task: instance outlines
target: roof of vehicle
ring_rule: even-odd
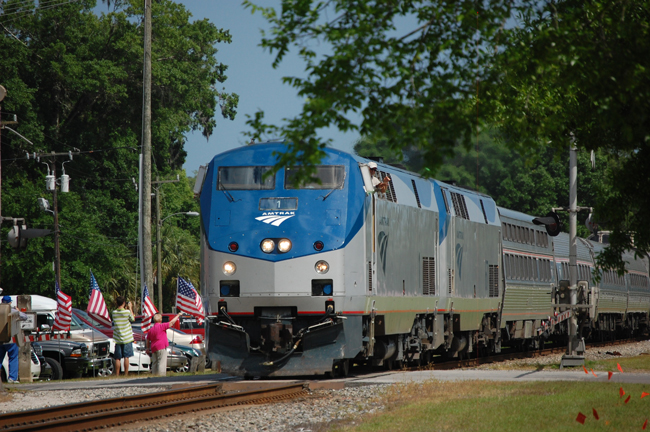
[[[57,302],[50,298],[44,296],[38,295],[31,295],[32,306],[31,307],[32,311],[55,311],[57,308]],[[12,306],[16,308],[16,294],[11,296],[12,302]]]

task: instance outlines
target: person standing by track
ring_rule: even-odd
[[[182,314],[182,312],[178,314],[168,322],[162,324],[162,314],[156,313],[153,317],[154,324],[149,330],[146,335],[147,354],[151,356],[152,361],[151,365],[152,375],[165,376],[166,374],[167,362],[167,349],[169,343],[166,331],[179,319]]]
[[[115,350],[114,354],[115,362],[115,375],[119,376],[121,368],[121,362],[124,358],[124,368],[125,376],[128,376],[129,368],[129,359],[133,354],[133,349],[132,345],[134,341],[132,325],[135,319],[133,313],[132,302],[127,303],[124,297],[118,296],[116,300],[118,307],[112,312],[113,330],[114,330],[113,337],[115,341]]]

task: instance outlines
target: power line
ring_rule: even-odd
[[[22,11],[14,12],[6,14],[2,14],[0,17],[5,17],[3,16],[9,15],[9,16],[13,15],[28,14],[32,12],[38,12],[51,9],[68,4],[73,3],[80,1],[81,0],[70,0],[68,1],[63,3],[41,8],[36,9],[33,11]],[[11,22],[23,18],[23,16],[19,16],[17,17],[12,19],[4,20],[1,22],[6,23]]]

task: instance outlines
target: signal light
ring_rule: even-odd
[[[239,247],[237,242],[230,242],[228,246],[229,251],[233,252],[237,252],[237,251]]]
[[[314,242],[313,246],[316,251],[322,251],[324,247],[324,245],[322,241],[318,241]]]
[[[536,225],[544,225],[549,236],[553,237],[558,235],[561,231],[562,226],[560,220],[556,212],[550,211],[545,217],[541,217],[535,218],[531,221]]]

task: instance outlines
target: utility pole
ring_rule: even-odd
[[[58,208],[58,194],[56,180],[56,157],[66,157],[70,160],[62,163],[64,164],[72,160],[73,154],[79,154],[79,152],[69,152],[61,153],[51,152],[39,154],[35,153],[31,156],[39,162],[41,158],[50,158],[49,162],[40,162],[47,165],[48,169],[48,174],[46,177],[46,189],[53,192],[53,208],[52,212],[54,217],[54,254],[55,280],[61,288],[60,244],[59,240],[60,236]],[[65,170],[62,168],[63,173],[60,179],[62,192],[66,194],[69,190],[69,177],[65,174]]]
[[[143,93],[143,115],[142,148],[142,168],[143,172],[142,177],[141,221],[142,243],[140,246],[141,254],[141,290],[144,285],[152,288],[153,282],[152,266],[151,215],[151,163],[152,159],[151,154],[151,51],[152,27],[151,0],[145,0],[144,35]]]
[[[2,121],[2,115],[1,104],[0,107],[0,161],[1,159],[1,146],[2,130],[6,128],[4,127],[9,124],[16,124],[17,122],[15,118],[14,121]],[[1,198],[2,182],[1,161],[0,163],[0,226],[5,219],[2,215],[2,202]],[[0,102],[2,102],[7,94],[7,90],[2,86],[0,84]],[[0,282],[1,280],[1,246],[0,248]],[[7,128],[9,130],[17,134],[13,129]],[[22,138],[31,143],[31,142],[25,139],[22,135],[18,134]],[[14,218],[7,218],[8,220],[12,220]],[[0,241],[0,247],[1,245],[1,239]]]
[[[158,300],[159,310],[162,314],[163,310],[162,278],[162,253],[161,248],[162,244],[161,233],[162,225],[161,221],[160,198],[160,186],[154,189],[156,190],[156,240],[157,262],[157,276]],[[179,182],[178,175],[176,180],[160,180],[158,176],[152,184],[159,185],[166,183],[172,183]],[[151,301],[155,303],[153,297]]]

